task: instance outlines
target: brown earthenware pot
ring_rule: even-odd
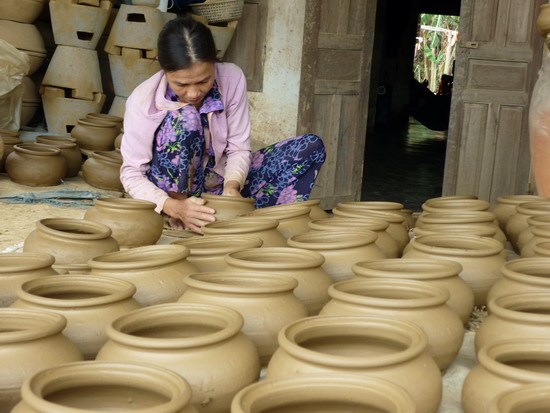
[[[533,233],[532,228],[536,226],[545,225],[550,225],[550,215],[541,215],[539,216],[535,216],[527,218],[528,227],[523,230],[518,236],[516,246],[517,244],[517,249],[521,252],[524,245],[533,237]]]
[[[522,203],[516,206],[516,213],[509,217],[506,227],[506,232],[509,240],[516,252],[519,252],[517,244],[519,234],[528,227],[527,219],[530,217],[545,215],[550,215],[550,200],[545,200],[543,201],[535,201]]]
[[[91,151],[109,151],[114,150],[114,141],[116,137],[120,132],[120,129],[117,123],[106,121],[101,121],[86,119],[78,119],[77,124],[71,131],[71,136],[77,140],[77,143],[80,148]]]
[[[279,223],[277,220],[261,217],[246,217],[244,216],[223,221],[206,224],[203,228],[204,236],[219,235],[233,235],[256,236],[263,240],[263,247],[278,247],[287,246],[286,239],[277,229]]]
[[[104,152],[100,151],[98,152],[92,152],[82,166],[82,172],[84,180],[89,184],[97,188],[114,191],[123,191],[123,187],[120,178],[120,168],[122,165],[122,157],[119,151],[108,151]]]
[[[49,145],[57,148],[61,151],[61,155],[65,158],[67,165],[67,169],[64,177],[76,177],[81,168],[83,161],[82,154],[74,139],[70,138],[63,138],[54,136],[50,137],[46,135],[36,136],[36,142],[39,143]]]
[[[18,184],[30,186],[54,186],[58,184],[65,175],[67,168],[67,163],[65,159],[61,154],[61,150],[55,147],[38,143],[22,143],[14,146],[14,151],[7,156],[5,164],[6,171],[10,179]]]

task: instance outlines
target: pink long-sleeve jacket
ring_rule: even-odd
[[[123,161],[120,173],[120,179],[127,193],[133,198],[147,200],[155,203],[157,212],[161,212],[165,202],[168,198],[168,194],[149,181],[145,175],[149,169],[153,154],[153,145],[155,132],[169,110],[176,110],[186,104],[166,99],[167,80],[162,70],[137,87],[127,100],[124,118],[124,134],[121,146]],[[223,111],[208,114],[210,134],[215,157],[214,171],[224,177],[225,181],[234,180],[239,182],[242,188],[247,176],[250,164],[250,123],[247,96],[247,89],[245,76],[239,67],[230,63],[216,63],[216,79],[224,107]]]

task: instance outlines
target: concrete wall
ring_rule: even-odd
[[[266,36],[266,50],[263,83],[263,92],[249,92],[249,100],[253,141],[257,143],[269,144],[274,143],[295,135],[297,126],[299,92],[303,34],[306,0],[269,0],[268,22]]]

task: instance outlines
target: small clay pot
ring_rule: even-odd
[[[497,203],[491,210],[496,216],[499,223],[500,228],[505,232],[508,219],[514,214],[516,213],[516,206],[522,203],[536,201],[544,200],[545,198],[541,196],[535,195],[509,195],[507,196],[502,196],[497,198]]]
[[[276,219],[279,223],[278,229],[286,239],[296,235],[302,234],[308,231],[308,224],[310,221],[310,212],[311,208],[306,206],[290,206],[282,204],[284,205],[279,205],[256,209],[247,215],[251,216],[262,217],[273,219]]]
[[[23,252],[36,252],[54,255],[56,264],[85,264],[91,258],[111,252],[119,250],[119,245],[111,235],[111,229],[105,225],[95,222],[83,219],[57,218],[46,218],[36,222],[36,228],[24,239]]]
[[[223,196],[203,193],[201,196],[206,202],[206,206],[213,208],[216,212],[215,213],[216,221],[222,221],[235,218],[242,215],[245,215],[254,210],[255,199],[249,198],[244,198],[236,196]]]
[[[491,205],[488,201],[477,199],[427,199],[422,205],[423,213],[429,213],[449,211],[452,210],[457,212],[460,211],[488,211]]]
[[[71,131],[71,136],[77,140],[77,143],[80,148],[91,151],[109,151],[114,150],[114,141],[116,137],[120,132],[120,129],[117,123],[100,120],[79,119],[76,126]]]
[[[65,159],[61,154],[60,149],[47,145],[36,143],[23,143],[14,146],[14,151],[7,156],[5,166],[6,171],[11,180],[21,185],[34,186],[53,186],[59,184],[61,180],[65,175],[67,168],[67,163]]]
[[[262,239],[264,247],[278,247],[287,246],[286,238],[277,230],[279,223],[277,220],[266,218],[244,216],[223,221],[206,224],[203,228],[204,236],[219,235],[237,235],[256,236]]]
[[[72,138],[49,137],[46,135],[36,136],[36,142],[39,143],[49,145],[60,149],[61,155],[65,158],[67,165],[67,169],[64,177],[76,177],[81,168],[83,161],[82,153],[76,143]]]
[[[162,234],[164,223],[163,217],[155,211],[156,204],[148,201],[128,198],[99,198],[94,201],[94,205],[87,210],[83,218],[104,224],[111,228],[112,232],[112,237],[115,238],[121,247],[135,248],[135,247],[155,244],[160,238]]]
[[[308,199],[308,200],[286,204],[286,205],[291,206],[306,206],[310,207],[310,219],[312,220],[328,218],[330,216],[325,210],[321,208],[320,203],[320,199]]]
[[[96,360],[123,362],[145,362],[172,370],[184,378],[192,388],[191,404],[201,413],[220,413],[229,411],[231,400],[238,391],[258,380],[260,369],[258,353],[252,341],[242,333],[243,319],[239,313],[228,308],[216,305],[185,304],[180,303],[157,305],[133,311],[118,318],[107,329],[108,341],[99,352]]]
[[[64,411],[98,412],[111,411],[122,411],[166,413],[194,413],[198,412],[190,405],[192,391],[186,380],[179,375],[161,367],[138,363],[129,363],[89,361],[71,363],[47,369],[35,375],[22,386],[22,400],[12,412],[19,413],[56,413]]]
[[[84,180],[89,184],[97,188],[114,191],[118,191],[122,192],[124,190],[120,178],[120,168],[122,165],[122,155],[117,151],[101,151],[97,152],[92,152],[82,166],[82,172]]]

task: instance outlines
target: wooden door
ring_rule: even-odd
[[[472,194],[492,202],[502,195],[529,193],[530,161],[528,131],[528,108],[530,96],[540,66],[542,51],[542,41],[533,27],[542,0],[461,0],[460,45],[456,63],[449,127],[443,187],[443,195],[462,194]]]
[[[327,152],[327,158],[318,178],[311,196],[322,200],[321,204],[326,210],[334,207],[340,201],[356,200],[360,199],[367,120],[370,73],[376,9],[376,0],[307,0],[305,22],[297,133],[316,133],[323,139]]]

